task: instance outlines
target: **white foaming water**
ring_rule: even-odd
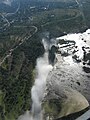
[[[20,116],[18,120],[43,120],[43,113],[42,113],[43,111],[41,107],[42,100],[44,96],[44,94],[46,87],[46,79],[48,74],[52,69],[53,68],[52,65],[49,64],[48,59],[48,51],[47,53],[48,49],[47,51],[48,46],[44,40],[42,41],[44,44],[44,46],[46,51],[43,57],[41,57],[37,59],[37,63],[36,68],[37,74],[34,85],[33,86],[31,91],[32,105],[31,115],[29,111],[27,111],[25,115]]]
[[[75,41],[77,47],[78,46],[78,48],[79,50],[77,51],[77,56],[79,57],[79,59],[81,59],[82,60],[83,59],[83,51],[82,48],[84,46],[84,47],[90,47],[90,29],[88,29],[86,32],[83,33],[67,34],[67,35],[58,38],[56,40],[59,40],[59,39],[70,40],[72,41],[72,40]],[[71,63],[71,60],[73,64],[73,61],[70,55],[69,57],[66,57],[66,59],[65,60],[67,60],[67,62],[70,62]],[[68,59],[67,58],[68,58]],[[69,61],[70,60],[70,61]]]
[[[46,86],[46,80],[48,73],[52,70],[52,66],[50,64],[49,66],[48,57],[48,50],[47,50],[49,47],[45,41],[44,42],[44,38],[43,41],[42,41],[44,45],[44,47],[46,51],[43,57],[37,59],[37,64],[36,66],[37,74],[34,85],[33,86],[31,91],[32,103],[32,109],[31,114],[28,110],[24,115],[20,116],[18,120],[43,120],[43,111],[41,107],[41,105],[44,94]],[[90,30],[89,28],[86,32],[82,33],[69,34],[58,38],[55,40],[63,39],[68,40],[72,40],[70,41],[74,40],[76,42],[76,46],[78,46],[79,51],[77,53],[80,59],[81,58],[82,60],[83,56],[83,52],[82,48],[83,46],[90,47]],[[66,61],[71,63],[71,61],[73,65],[73,62],[71,58],[71,57],[70,55],[68,59],[66,59]],[[84,40],[81,39],[83,38]],[[86,42],[83,41],[85,40]]]
[[[34,117],[34,120],[42,120],[42,115],[41,104],[45,90],[46,86],[46,80],[47,76],[50,71],[51,69],[52,71],[52,67],[53,66],[49,65],[48,60],[48,55],[46,52],[43,57],[37,59],[37,64],[36,68],[38,73],[37,78],[35,80],[34,86],[32,88],[31,92],[33,104],[32,105],[32,113]]]

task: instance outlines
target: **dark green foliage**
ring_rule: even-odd
[[[12,120],[12,115],[14,119],[15,118],[22,114],[27,110],[31,109],[31,88],[34,82],[34,75],[33,71],[35,67],[36,63],[36,59],[44,53],[44,48],[42,44],[40,39],[37,34],[35,36],[31,38],[26,42],[19,47],[14,51],[13,52],[12,57],[7,58],[0,68],[0,90],[2,90],[5,95],[3,101],[4,101],[5,109],[5,116],[10,120]],[[1,114],[4,114],[4,112],[2,111],[3,113]]]
[[[36,59],[44,54],[44,48],[41,41],[43,39],[39,36],[42,32],[49,31],[50,35],[50,38],[64,35],[64,33],[76,32],[83,31],[86,27],[87,26],[85,25],[90,26],[89,20],[90,18],[89,13],[90,9],[89,4],[84,3],[84,11],[86,19],[87,19],[85,24],[84,21],[79,9],[77,7],[74,2],[65,4],[64,2],[54,2],[38,2],[26,0],[21,1],[21,6],[18,12],[15,14],[11,16],[7,16],[8,21],[13,21],[14,19],[14,23],[13,24],[12,22],[10,27],[5,27],[8,29],[4,30],[0,29],[0,63],[3,59],[3,58],[11,52],[12,53],[10,57],[6,58],[2,65],[0,67],[0,98],[0,120],[5,120],[7,117],[7,120],[15,120],[16,117],[17,119],[19,115],[23,114],[26,110],[31,109],[31,88],[34,82],[34,75],[33,71],[35,67],[36,63]],[[55,58],[55,53],[54,49],[49,51],[49,55],[50,63],[53,63]],[[0,16],[0,27],[2,27],[7,23],[2,20],[1,14]],[[59,106],[59,101],[58,103],[54,103],[57,105],[53,107],[55,107],[57,111],[59,111],[57,106]],[[46,10],[43,8],[48,6],[49,3],[49,8]],[[33,9],[29,8],[32,6],[37,6]],[[27,36],[31,37],[25,41],[25,37],[29,37]],[[38,29],[36,33],[34,33],[35,31],[35,27]],[[24,40],[23,44],[19,45],[20,42],[21,44],[23,39]],[[13,52],[10,51],[10,50],[16,48]],[[61,41],[62,44],[66,42],[65,41]],[[49,103],[52,108],[53,104]],[[73,6],[73,8],[69,8],[69,6]],[[83,69],[87,71],[87,67]],[[53,103],[58,101],[52,101]],[[51,111],[54,109],[48,109]],[[32,20],[29,19],[32,18]],[[29,36],[32,35],[32,37]],[[15,47],[18,46],[17,48]]]

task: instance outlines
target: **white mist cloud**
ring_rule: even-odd
[[[43,114],[42,114],[43,112],[41,106],[42,101],[44,94],[46,86],[46,81],[48,73],[52,70],[52,66],[50,64],[49,66],[48,57],[48,49],[50,46],[49,47],[47,43],[43,38],[43,41],[42,41],[44,45],[44,47],[46,51],[43,57],[37,59],[37,64],[36,66],[37,74],[34,85],[33,86],[31,91],[32,103],[32,109],[31,114],[28,110],[24,115],[20,116],[18,120],[43,120]],[[58,38],[55,40],[62,39],[69,40],[73,40],[75,41],[77,46],[79,46],[79,51],[78,53],[80,58],[82,58],[82,46],[85,45],[87,46],[90,45],[90,29],[88,30],[87,31],[83,33],[73,34],[69,34]],[[87,42],[86,44],[83,40],[82,42],[82,40],[83,37]]]
[[[31,116],[29,111],[28,110],[25,114],[20,116],[18,120],[33,120],[32,116]]]
[[[31,91],[32,105],[31,115],[30,112],[26,112],[25,115],[20,116],[18,120],[43,120],[42,108],[41,107],[42,100],[44,96],[44,94],[46,87],[46,79],[48,74],[52,69],[53,68],[52,65],[49,65],[48,56],[48,46],[47,42],[43,39],[43,41],[42,41],[44,45],[46,51],[43,57],[41,57],[37,59],[37,63],[36,68],[37,74],[34,85],[33,86]]]
[[[37,78],[35,80],[34,86],[32,88],[32,102],[33,100],[32,109],[32,113],[35,114],[36,117],[38,114],[38,113],[41,114],[40,111],[41,113],[41,101],[42,101],[46,86],[46,80],[47,76],[50,71],[51,69],[52,71],[52,67],[53,66],[49,65],[48,58],[48,53],[46,52],[43,57],[37,59],[37,64],[36,68],[38,72]],[[38,120],[42,119],[39,117],[40,118],[36,120]]]

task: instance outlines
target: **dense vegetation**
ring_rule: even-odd
[[[28,109],[30,109],[31,103],[31,88],[34,81],[34,74],[33,70],[35,67],[37,57],[41,56],[44,52],[44,49],[42,44],[37,39],[31,38],[30,41],[28,40],[29,41],[18,48],[14,51],[12,56],[6,59],[5,61],[0,68],[0,87],[2,95],[3,98],[0,101],[0,103],[3,102],[3,104],[1,104],[1,108],[0,112],[1,114],[1,118],[0,120],[5,119],[5,115],[9,120],[13,120],[15,118],[13,117],[18,117],[18,114],[20,114]]]
[[[23,0],[20,3],[20,7],[19,11],[15,14],[5,17],[7,18],[9,22],[11,22],[9,27],[7,27],[7,22],[3,20],[1,14],[2,14],[0,11],[0,64],[0,76],[0,120],[15,120],[19,115],[24,113],[26,110],[31,109],[31,88],[34,81],[34,77],[35,75],[34,71],[36,63],[36,59],[40,56],[42,56],[44,52],[44,48],[41,41],[43,37],[43,32],[44,33],[49,32],[49,39],[55,37],[68,33],[73,32],[77,32],[82,31],[86,29],[86,26],[90,26],[88,20],[90,19],[88,15],[89,13],[89,6],[87,10],[87,3],[84,7],[84,11],[87,19],[86,24],[79,9],[75,2],[64,4],[66,3],[60,2],[35,2]],[[14,7],[4,7],[6,6],[0,8],[1,10],[5,12],[6,15],[6,11],[10,12],[14,11],[16,7],[17,8],[18,4],[17,2]],[[52,52],[51,54],[51,58],[52,56]],[[5,56],[10,55],[7,57]]]

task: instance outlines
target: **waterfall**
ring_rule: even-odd
[[[20,116],[18,120],[43,120],[43,111],[41,106],[44,95],[44,94],[46,87],[46,79],[48,74],[52,69],[53,68],[52,65],[49,64],[48,57],[48,50],[49,46],[48,46],[47,42],[43,41],[45,40],[42,41],[45,49],[45,52],[43,56],[37,59],[36,69],[37,73],[34,84],[32,87],[31,91],[32,107],[31,114],[28,110],[25,115]]]

